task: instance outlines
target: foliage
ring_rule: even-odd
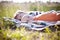
[[[31,4],[29,9],[31,10],[29,11],[37,11],[37,6],[33,4]]]
[[[2,6],[0,3],[0,17],[13,17],[15,12],[19,9],[21,9],[19,7],[14,5],[10,5],[10,6],[5,4],[5,7],[2,3]]]
[[[54,10],[59,11],[60,9],[60,5],[51,6],[47,5],[42,5],[36,6],[38,5],[31,4],[30,7],[30,11],[47,11]]]

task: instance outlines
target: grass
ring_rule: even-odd
[[[0,37],[0,38],[4,40],[9,40],[7,39],[12,40],[60,40],[60,31],[54,32],[47,32],[46,30],[46,33],[42,32],[34,31],[29,31],[27,30],[26,32],[25,28],[21,28],[19,31],[19,29],[13,30],[9,29],[3,30],[2,31],[0,34],[1,35],[2,35],[2,37]],[[58,34],[59,32],[59,36]],[[49,31],[49,30],[48,29],[48,31]],[[2,33],[2,34],[1,34],[1,33]]]

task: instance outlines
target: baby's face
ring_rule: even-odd
[[[21,20],[24,14],[22,13],[20,14],[18,14],[17,17],[18,20]]]
[[[17,19],[21,19],[23,17],[19,14],[18,13]]]

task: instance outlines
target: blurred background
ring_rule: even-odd
[[[60,9],[60,1],[58,0],[0,0],[0,17],[15,17],[13,16],[14,14],[17,10],[28,11],[47,11],[54,10],[59,11]]]

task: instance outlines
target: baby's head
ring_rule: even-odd
[[[20,20],[21,22],[21,19],[23,16],[24,15],[27,13],[21,11],[17,11],[15,17],[13,18]]]

